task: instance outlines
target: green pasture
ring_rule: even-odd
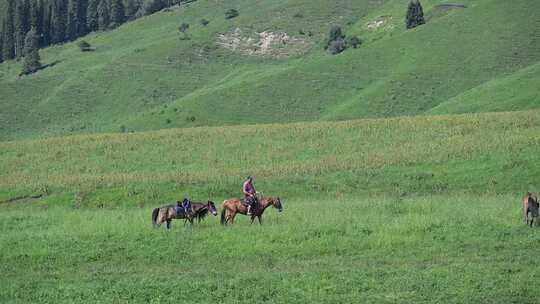
[[[351,302],[376,303],[537,303],[538,297],[535,281],[540,274],[537,262],[538,243],[540,239],[537,228],[529,228],[520,221],[519,198],[511,195],[439,195],[410,198],[398,198],[382,194],[368,199],[327,199],[309,198],[284,200],[284,212],[279,214],[275,209],[268,209],[262,226],[250,225],[244,216],[233,226],[221,227],[217,217],[208,218],[205,222],[192,228],[183,226],[180,221],[175,221],[170,232],[164,228],[152,229],[150,221],[151,208],[134,206],[110,209],[76,208],[49,203],[2,205],[0,215],[0,285],[0,303],[159,303],[338,303]]]
[[[415,117],[338,122],[176,129],[140,133],[89,135],[0,143],[0,303],[160,303],[175,302],[200,303],[354,303],[537,303],[535,279],[537,275],[538,227],[528,228],[520,217],[520,197],[527,190],[538,190],[540,123],[538,111]],[[223,199],[239,195],[242,180],[248,174],[255,175],[257,188],[267,195],[280,196],[284,206],[283,214],[272,208],[265,213],[262,226],[252,225],[242,215],[234,226],[221,227],[218,217],[209,217],[200,225],[184,227],[182,221],[174,221],[171,230],[151,228],[152,208],[188,196],[195,200],[213,199],[220,210]]]

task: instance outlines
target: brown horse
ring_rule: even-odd
[[[234,224],[235,215],[240,214],[247,215],[247,207],[241,199],[235,198],[223,201],[223,209],[221,213],[221,224],[225,225],[225,224],[229,223]],[[257,205],[252,208],[251,220],[251,224],[253,224],[255,218],[258,218],[259,224],[262,224],[261,219],[262,215],[266,209],[270,206],[274,206],[280,212],[284,211],[279,197],[275,198],[271,197],[260,197]]]
[[[172,204],[153,209],[152,216],[152,225],[159,227],[163,222],[167,222],[167,229],[170,229],[170,226],[173,219],[185,219],[184,225],[189,221],[193,225],[193,218],[198,218],[199,222],[203,218],[204,218],[209,211],[215,215],[217,215],[217,211],[213,202],[210,201],[206,204],[202,203],[192,202],[192,207],[193,213],[189,215],[182,214],[178,214],[177,215],[175,205]]]
[[[531,215],[530,225],[532,228],[534,219],[535,218],[539,216],[539,204],[538,199],[536,194],[529,192],[527,192],[522,199],[522,205],[523,217],[526,224],[529,224],[529,212]]]

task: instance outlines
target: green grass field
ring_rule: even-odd
[[[504,303],[537,303],[534,279],[540,274],[535,255],[539,238],[538,229],[525,226],[520,217],[520,195],[539,184],[538,153],[540,138],[540,112],[539,111],[415,117],[339,122],[177,129],[130,134],[103,134],[0,143],[0,231],[1,303],[115,302],[272,303],[339,303],[360,301],[370,303],[465,303],[475,302]],[[215,216],[190,229],[175,221],[171,230],[151,228],[150,214],[153,208],[187,195],[196,200],[214,199],[220,209],[222,199],[239,195],[241,182],[246,174],[254,174],[259,191],[282,198],[285,212],[268,209],[262,226],[250,226],[247,218],[240,218],[235,226],[222,227]],[[46,193],[44,199],[21,199],[6,203],[9,198]]]
[[[372,199],[346,200],[286,200],[283,214],[269,209],[263,226],[250,226],[244,217],[233,227],[221,227],[214,216],[195,228],[184,228],[180,222],[174,222],[171,231],[150,228],[150,209],[76,209],[47,205],[36,207],[2,207],[0,245],[1,284],[0,299],[1,303],[90,303],[153,303],[176,302],[201,303],[342,303],[347,302],[382,303],[537,303],[538,297],[534,282],[540,274],[536,255],[540,238],[537,230],[521,225],[515,196],[432,196],[397,200],[382,196]]]
[[[81,53],[74,42],[41,50],[42,63],[56,65],[20,79],[21,62],[0,63],[0,303],[539,303],[536,281],[540,274],[537,259],[540,226],[529,228],[522,222],[520,199],[526,191],[540,192],[540,43],[539,1],[462,0],[467,8],[442,9],[443,0],[422,0],[428,24],[409,31],[404,30],[405,0],[322,0],[222,1],[202,0],[127,23],[113,31],[96,33],[84,37],[97,51]],[[284,213],[268,208],[261,227],[241,217],[234,226],[221,226],[215,216],[191,228],[176,220],[171,230],[151,228],[151,210],[187,196],[196,201],[214,200],[220,212],[222,200],[239,196],[244,177],[254,175],[257,189],[267,195],[281,197]],[[330,25],[341,25],[347,35],[359,35],[364,44],[333,57],[322,49]],[[263,47],[266,38],[286,35],[288,40]],[[226,21],[223,12],[236,7],[241,15]],[[187,40],[176,29],[183,22],[190,24]]]

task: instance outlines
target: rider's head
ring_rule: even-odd
[[[248,181],[252,182],[253,181],[253,177],[251,176],[249,176],[245,179]]]

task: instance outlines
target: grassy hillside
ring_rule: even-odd
[[[83,302],[149,303],[186,301],[196,303],[293,303],[363,302],[368,303],[461,303],[465,302],[534,303],[537,296],[532,282],[540,273],[534,266],[539,238],[537,229],[528,228],[519,220],[521,193],[539,186],[540,111],[417,117],[339,122],[282,124],[163,130],[131,134],[82,135],[49,139],[0,143],[0,209],[0,303]],[[245,216],[233,227],[222,228],[215,217],[192,229],[174,221],[172,231],[150,229],[150,213],[154,207],[187,195],[194,199],[219,201],[239,194],[241,181],[248,174],[255,175],[257,188],[268,195],[280,195],[285,211],[267,210],[263,226],[250,226]],[[5,203],[5,199],[45,193],[42,199],[22,198]]]
[[[58,62],[55,66],[23,79],[16,79],[21,65],[11,62],[0,65],[0,140],[80,133],[111,132],[149,130],[174,127],[331,120],[454,112],[446,104],[462,103],[478,105],[461,107],[459,112],[495,110],[515,110],[521,103],[526,108],[538,108],[537,88],[529,85],[504,99],[493,97],[492,91],[504,91],[523,77],[530,77],[528,84],[536,81],[535,64],[540,60],[540,41],[535,31],[540,21],[535,14],[539,4],[529,1],[463,1],[468,8],[444,10],[436,6],[445,1],[422,1],[429,24],[410,31],[404,31],[403,17],[407,1],[257,1],[238,0],[223,2],[201,0],[169,12],[162,12],[125,25],[112,32],[94,34],[85,38],[98,50],[82,54],[73,43],[41,50],[44,63]],[[349,50],[339,56],[329,56],[321,47],[330,24],[341,24],[347,34],[360,36],[364,41],[362,48]],[[286,33],[291,37],[285,45],[277,44],[265,55],[245,55],[257,47],[240,45],[235,51],[221,45],[251,38],[257,41],[261,32]],[[181,40],[177,27],[183,22],[190,23],[190,40]],[[224,11],[232,7],[240,10],[240,16],[231,20],[224,19]],[[211,22],[207,27],[199,23],[203,17]],[[374,21],[380,21],[377,28],[372,27]],[[464,100],[473,95],[474,101]]]
[[[257,178],[259,187],[268,193],[277,193],[286,197],[326,196],[335,197],[379,195],[383,193],[393,196],[422,195],[437,193],[521,193],[537,185],[539,173],[537,168],[540,120],[538,111],[510,113],[423,117],[339,122],[184,129],[132,134],[111,134],[48,139],[44,140],[0,143],[0,200],[42,193],[50,194],[46,201],[71,203],[82,195],[81,202],[90,206],[151,205],[188,194],[203,199],[210,197],[218,200],[238,194],[242,179],[250,174]]]
[[[537,108],[540,97],[540,91],[537,86],[540,75],[540,64],[535,64],[508,76],[499,78],[485,83],[477,87],[452,98],[429,111],[431,113],[459,113],[482,112],[509,110],[520,110]]]

